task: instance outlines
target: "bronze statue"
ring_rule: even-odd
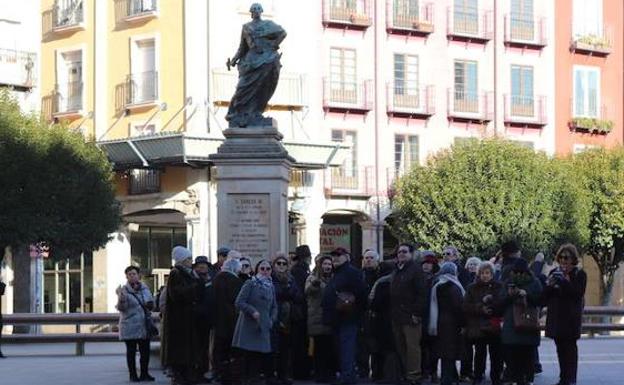
[[[285,29],[272,21],[260,19],[263,9],[260,4],[254,3],[250,8],[252,21],[245,24],[242,29],[240,45],[234,57],[226,62],[228,70],[233,66],[238,65],[239,78],[235,93],[231,100],[226,118],[229,122],[229,127],[242,127],[270,125],[270,118],[264,118],[262,114],[274,92],[278,82],[281,65],[280,60],[281,54],[278,53],[279,46],[286,36]]]

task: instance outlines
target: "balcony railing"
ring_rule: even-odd
[[[53,29],[58,30],[72,29],[75,27],[80,27],[84,20],[83,0],[63,0],[61,1],[57,1],[53,9],[52,15]]]
[[[268,104],[270,109],[277,110],[300,110],[308,106],[307,91],[307,79],[305,75],[292,73],[281,73],[276,90]],[[215,70],[213,73],[213,80],[212,99],[215,104],[222,106],[228,106],[236,88],[238,79],[238,75],[234,72],[223,70]]]
[[[323,106],[325,110],[344,112],[357,112],[364,113],[372,109],[372,85],[370,80],[352,82],[340,81],[336,81],[329,79],[325,79],[323,91]]]
[[[148,71],[139,73],[128,75],[127,84],[127,105],[138,105],[155,103],[158,99],[158,71]]]
[[[323,0],[322,4],[323,8],[322,16],[323,24],[330,27],[361,29],[365,29],[372,25],[371,12],[370,13],[371,0]]]
[[[476,10],[473,12],[466,12],[456,11],[450,6],[447,11],[447,35],[449,39],[455,40],[470,41],[480,43],[485,43],[493,38],[493,19],[491,11]]]
[[[129,170],[129,195],[155,193],[160,192],[160,170],[140,169]]]
[[[397,0],[387,0],[387,12],[386,14],[387,28],[388,33],[404,34],[415,34],[428,35],[434,31],[434,3],[419,4],[419,6],[416,13],[409,13],[399,7]]]
[[[79,81],[74,82],[70,82],[63,84],[57,84],[56,87],[54,114],[64,114],[79,113],[83,108],[83,83]]]
[[[599,134],[606,134],[612,131],[614,124],[609,115],[607,106],[603,104],[604,105],[599,106],[594,103],[587,107],[586,110],[582,111],[575,110],[575,99],[571,97],[570,104],[571,117],[569,121],[569,128],[574,131],[578,131]]]
[[[529,97],[517,95],[510,95],[506,94],[504,98],[505,113],[504,117],[505,123],[512,125],[533,126],[543,126],[547,124],[547,113],[546,96],[541,96]]]
[[[607,56],[612,52],[613,46],[613,39],[611,31],[607,26],[603,26],[600,33],[596,33],[576,34],[572,36],[570,49],[571,51],[586,54],[600,56]],[[574,31],[574,26],[572,26],[572,30]]]
[[[333,196],[369,196],[374,194],[375,185],[374,182],[374,168],[370,166],[360,168],[348,167],[329,168],[325,170],[325,189],[326,195]]]
[[[505,15],[505,43],[509,45],[540,48],[547,45],[547,23],[546,18],[541,17],[536,19],[519,15]]]
[[[158,0],[116,0],[115,7],[118,22],[122,21],[129,22],[153,18],[157,16],[158,8]]]
[[[5,85],[14,87],[18,89],[26,90],[30,89],[36,85],[35,69],[36,57],[35,53],[0,48],[0,85]]]
[[[406,83],[404,84],[393,82],[387,83],[387,115],[413,117],[429,117],[435,113],[435,89],[433,85],[419,87],[415,84]]]
[[[448,89],[448,118],[452,120],[482,121],[491,121],[493,117],[493,94],[490,92],[469,92],[452,89]]]

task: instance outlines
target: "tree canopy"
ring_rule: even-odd
[[[17,104],[7,91],[0,91],[0,198],[0,246],[21,246],[43,242],[49,246],[53,257],[69,257],[104,246],[107,242],[110,233],[116,230],[120,222],[119,205],[115,198],[111,166],[106,157],[93,143],[87,143],[81,134],[72,131],[61,125],[49,125],[35,115],[24,115]]]
[[[394,210],[394,230],[401,238],[412,240],[425,247],[439,250],[447,244],[456,245],[465,255],[492,256],[503,241],[514,239],[521,243],[524,251],[528,253],[550,250],[560,240],[582,241],[583,233],[578,231],[577,221],[579,217],[577,199],[579,188],[563,189],[562,185],[566,183],[565,165],[550,161],[545,154],[500,139],[490,139],[481,141],[473,140],[458,144],[433,156],[424,167],[415,167],[403,178],[398,181]]]

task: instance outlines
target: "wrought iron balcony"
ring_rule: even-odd
[[[157,16],[158,12],[158,0],[116,0],[116,7],[117,21],[134,22],[153,18]]]
[[[325,79],[323,91],[323,106],[326,111],[342,112],[365,113],[372,109],[372,83],[370,80],[353,82]]]
[[[128,171],[129,186],[129,195],[156,193],[160,192],[160,170],[144,169],[132,169]]]
[[[535,19],[514,15],[505,15],[505,45],[532,48],[537,48],[539,49],[546,46],[548,42],[547,37],[547,20],[543,17]]]
[[[23,91],[29,90],[36,85],[36,72],[35,68],[36,58],[36,53],[0,48],[0,85],[10,86]]]
[[[375,185],[374,182],[374,169],[371,165],[359,168],[355,167],[343,167],[332,168],[326,169],[324,174],[325,180],[325,194],[328,196],[370,196],[374,194]]]
[[[473,12],[456,11],[450,6],[447,11],[447,37],[451,40],[456,40],[473,42],[478,43],[486,43],[493,38],[493,17],[491,11],[476,10]]]
[[[83,0],[61,0],[56,2],[52,11],[52,26],[54,31],[72,31],[78,29],[83,29],[82,24],[84,21],[84,17]]]
[[[323,0],[323,7],[322,18],[324,26],[340,28],[366,29],[372,25],[371,12],[370,13],[371,0]]]
[[[400,7],[399,0],[387,0],[387,9],[386,18],[387,24],[386,28],[389,33],[408,35],[427,35],[433,33],[434,29],[434,3],[428,3],[419,5],[416,13],[408,13]]]
[[[126,106],[132,106],[150,104],[156,103],[158,100],[158,71],[147,71],[129,75],[126,83],[127,89],[127,97]]]
[[[570,101],[571,105],[571,117],[568,124],[571,131],[585,132],[593,134],[608,134],[614,127],[614,122],[609,118],[608,109],[606,105],[599,106],[595,103],[592,103],[582,111],[579,111],[581,106],[575,107],[575,101],[572,97]]]
[[[414,83],[407,82],[405,83],[398,83],[394,81],[387,84],[387,114],[393,116],[406,117],[427,118],[435,113],[435,89],[433,85],[419,87]]]
[[[570,46],[570,50],[573,52],[577,52],[583,54],[599,56],[607,56],[613,51],[613,39],[611,31],[607,26],[602,26],[600,33],[590,33],[573,35]],[[574,30],[574,25],[571,29]]]
[[[79,81],[74,82],[70,82],[62,84],[58,84],[55,86],[56,92],[55,92],[54,115],[63,115],[80,114],[83,109],[83,82]]]
[[[533,127],[540,127],[544,126],[548,123],[547,116],[547,111],[546,96],[534,96],[529,97],[518,95],[512,95],[508,94],[504,96],[504,120],[506,124],[514,126]]]
[[[493,94],[490,92],[471,92],[454,89],[448,89],[448,120],[484,122],[491,121],[493,117]]]

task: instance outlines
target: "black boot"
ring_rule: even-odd
[[[6,357],[2,352],[1,350],[0,352],[0,359],[6,358]]]
[[[136,373],[136,371],[130,371],[129,376],[129,381],[132,382],[140,382],[140,380]]]
[[[155,378],[150,375],[147,371],[143,372],[142,372],[139,378],[139,381],[152,382],[156,381],[155,380]]]

